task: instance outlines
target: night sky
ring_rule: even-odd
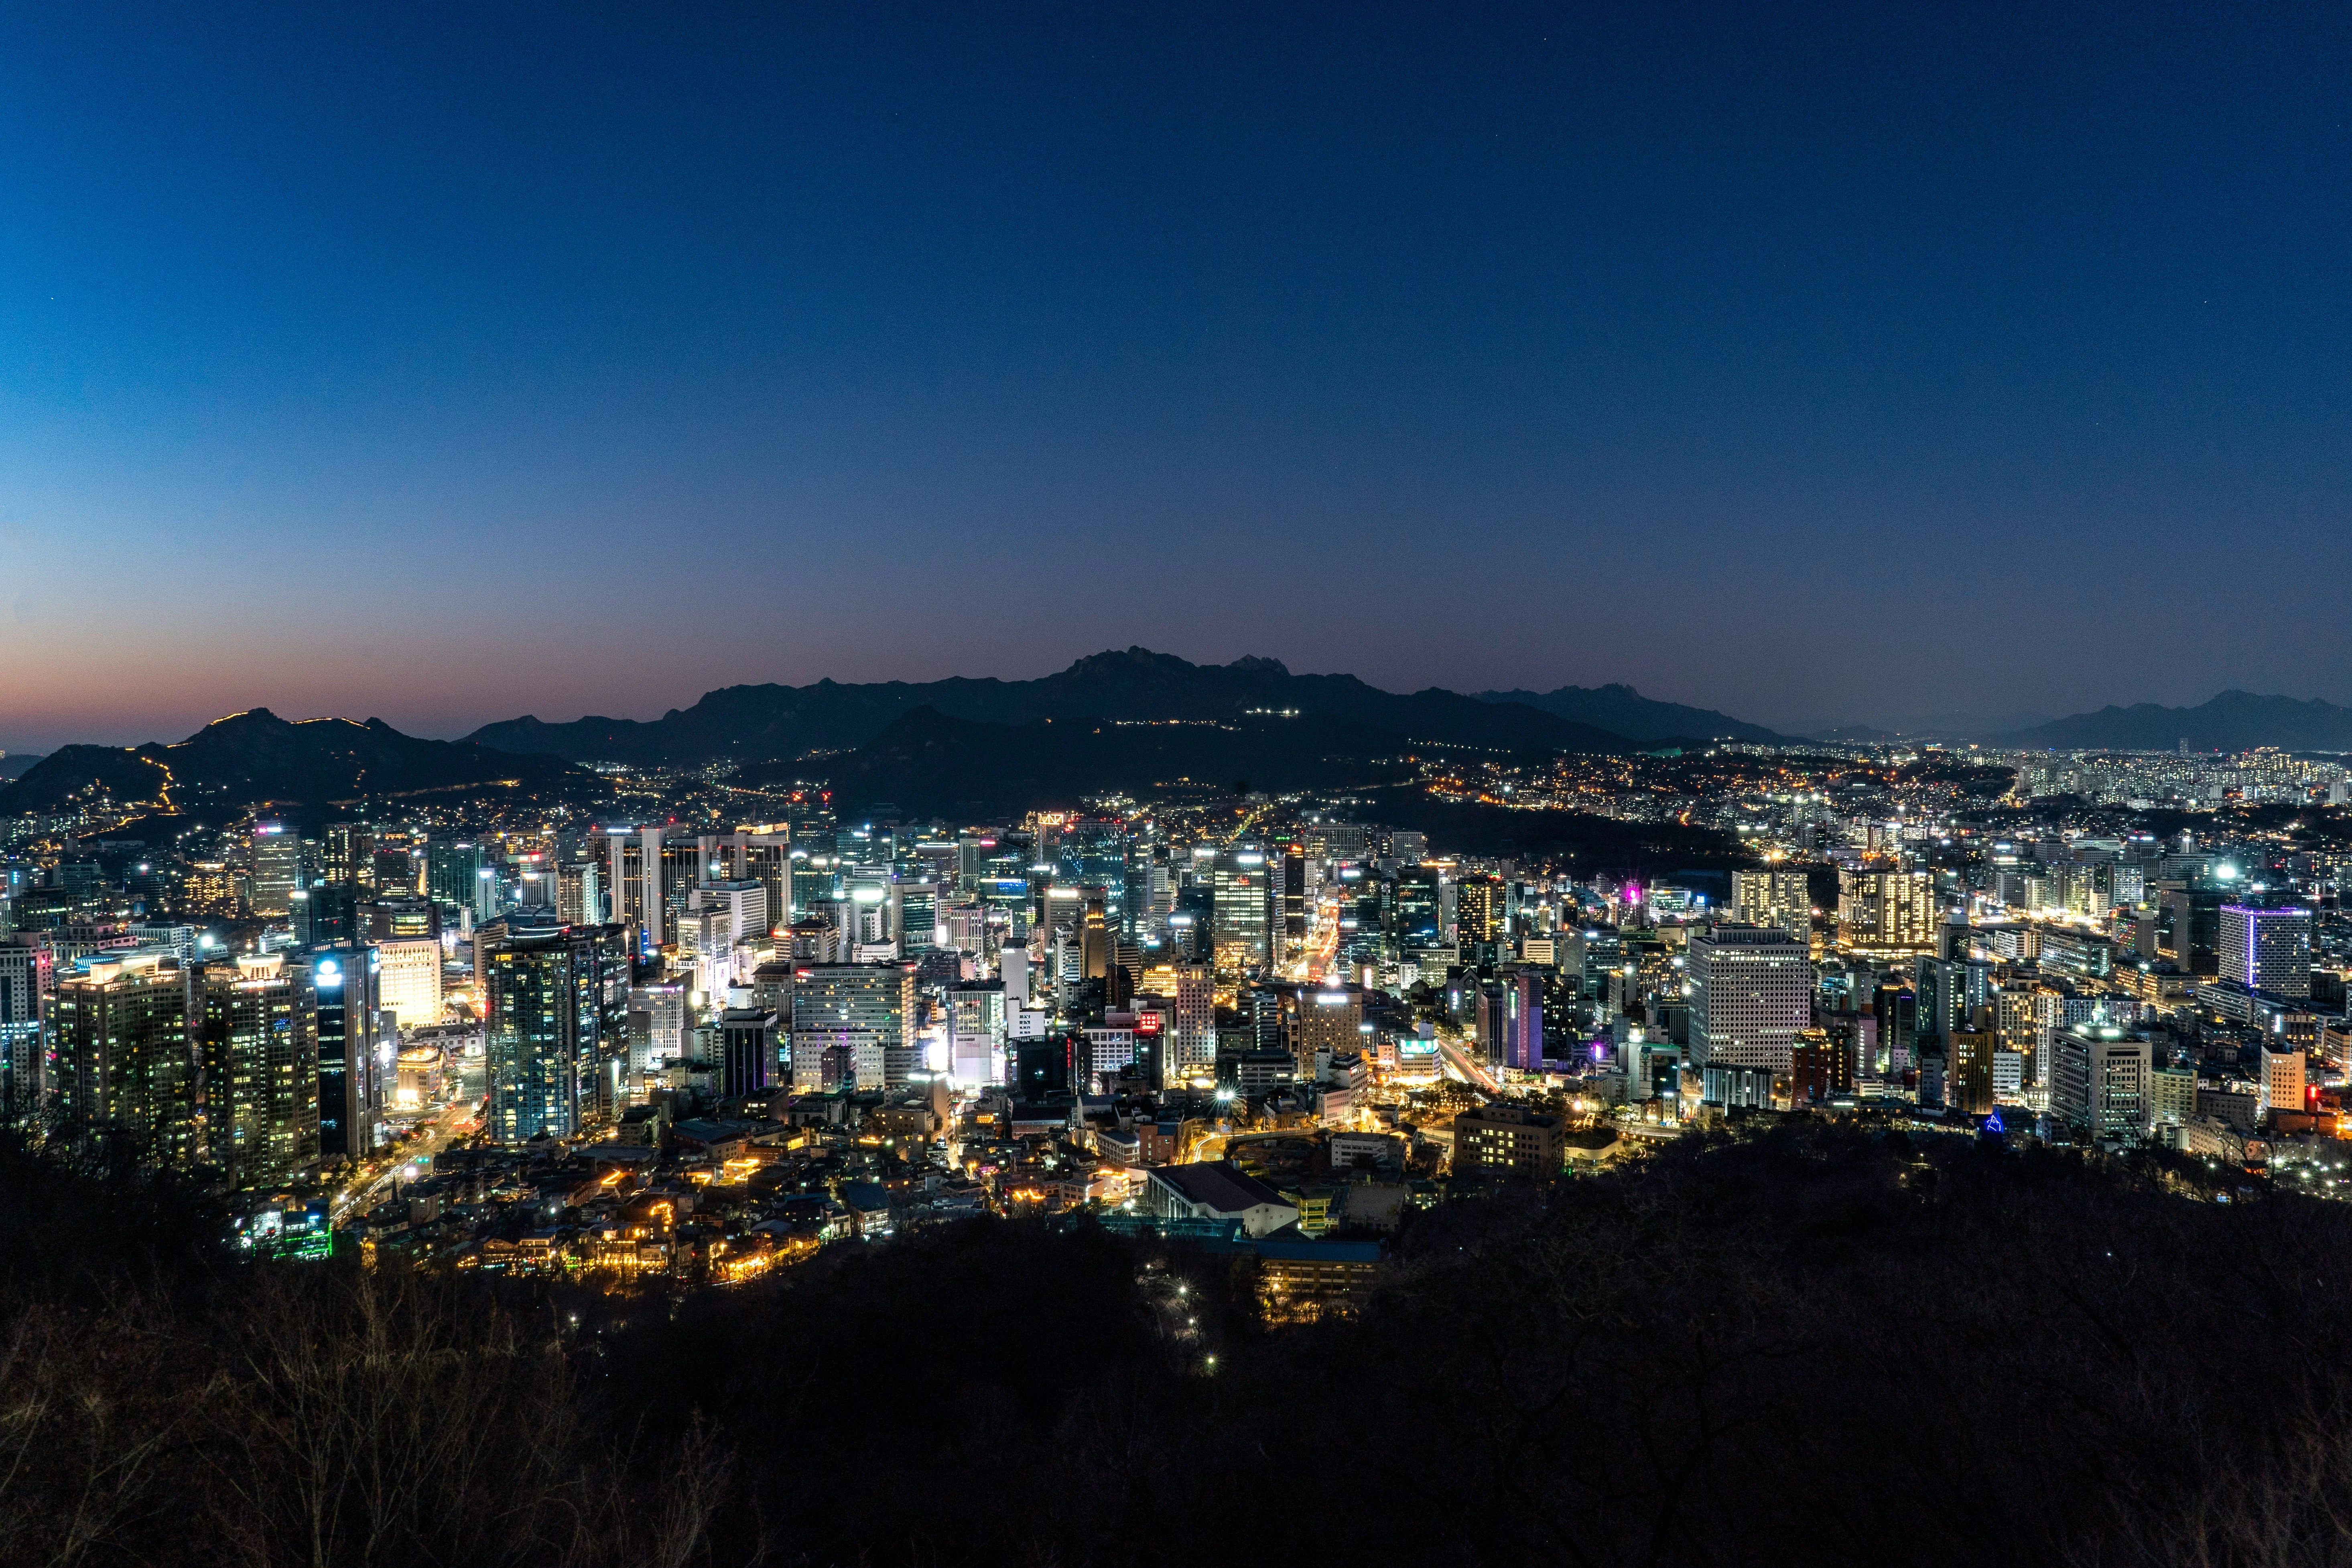
[[[375,716],[434,735],[520,713],[654,716],[721,683],[1043,674],[1089,650],[1137,643],[1208,661],[1259,653],[1402,689],[1619,681],[1782,727],[2201,700],[2228,685],[2352,703],[2351,8],[2261,6],[1112,5],[1057,6],[12,6],[0,13],[0,747],[175,738],[228,710]]]

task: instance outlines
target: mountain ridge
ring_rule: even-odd
[[[1597,687],[1562,686],[1546,693],[1519,689],[1475,692],[1479,701],[1517,703],[1642,741],[1689,738],[1739,741],[1765,744],[1795,744],[1797,739],[1715,710],[1643,697],[1626,683],[1609,683]]]
[[[584,773],[570,762],[548,755],[509,753],[466,741],[437,741],[408,736],[382,721],[334,718],[287,721],[261,707],[217,719],[182,742],[124,748],[74,744],[52,752],[0,791],[0,815],[19,815],[56,807],[93,785],[125,804],[152,803],[163,813],[212,805],[242,807],[275,804],[315,811],[337,801],[515,782],[538,787]]]
[[[2067,716],[2033,728],[1989,738],[1991,743],[2013,749],[2170,751],[2185,741],[2191,751],[2241,751],[2262,745],[2293,750],[2352,751],[2352,710],[2319,700],[2299,700],[2231,689],[2193,708],[2171,708],[2153,703],[2117,705]]]
[[[1057,719],[1230,721],[1264,710],[1292,711],[1371,726],[1423,743],[1478,746],[1513,752],[1623,752],[1655,742],[1513,702],[1491,702],[1432,686],[1412,693],[1387,692],[1351,675],[1295,675],[1278,659],[1252,655],[1225,665],[1202,665],[1139,647],[1083,656],[1063,670],[1032,680],[957,677],[929,682],[840,683],[827,679],[800,688],[773,683],[720,688],[652,721],[590,716],[567,723],[550,723],[531,715],[482,726],[465,739],[501,750],[557,754],[576,761],[677,767],[719,760],[756,763],[866,746],[903,715],[923,707],[970,722],[1020,725]]]

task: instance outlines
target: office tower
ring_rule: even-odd
[[[1170,1050],[1170,1065],[1179,1073],[1213,1068],[1217,1049],[1213,972],[1207,964],[1183,963],[1174,969],[1172,1035]]]
[[[1951,1028],[1945,1037],[1947,1059],[1946,1099],[1950,1109],[1969,1115],[1985,1115],[1995,1108],[1994,1056],[1999,1045],[1990,1009],[1979,1009],[1969,1026]]]
[[[2205,975],[2218,974],[2221,910],[2227,896],[2221,889],[2206,884],[2176,881],[2172,886],[2158,888],[2156,937],[2158,954],[2184,973]]]
[[[666,914],[664,829],[656,826],[638,829],[617,827],[606,829],[609,901],[614,921],[628,928],[631,949],[642,951],[662,945],[668,939]]]
[[[1808,943],[1811,935],[1811,898],[1807,875],[1803,870],[1758,869],[1733,872],[1733,917],[1738,923],[1778,928]]]
[[[1542,988],[1539,977],[1528,971],[1507,973],[1501,979],[1504,999],[1502,1062],[1515,1070],[1540,1073],[1544,1067]]]
[[[1240,847],[1219,854],[1213,864],[1213,951],[1218,969],[1237,973],[1270,963],[1270,879],[1265,853],[1255,847]]]
[[[2307,1059],[2301,1047],[2290,1043],[2274,1049],[2266,1046],[2259,1051],[2264,1109],[2273,1111],[2300,1112],[2308,1109],[2306,1088]]]
[[[426,893],[431,900],[449,910],[471,910],[477,921],[488,918],[495,909],[495,877],[488,872],[480,847],[470,841],[446,841],[429,840],[426,849]]]
[[[311,995],[280,954],[241,955],[231,963],[205,964],[201,974],[201,1047],[208,1157],[234,1188],[285,1183],[316,1163],[321,1155],[316,1023],[310,1012]]]
[[[1390,923],[1394,950],[1401,954],[1441,945],[1440,906],[1442,872],[1436,868],[1416,864],[1402,867],[1396,875]]]
[[[1176,892],[1170,920],[1170,940],[1179,962],[1208,963],[1213,962],[1215,923],[1213,879],[1208,882],[1184,887]]]
[[[1284,847],[1280,860],[1282,930],[1286,941],[1294,945],[1305,942],[1308,929],[1308,897],[1306,858],[1302,844],[1293,843]]]
[[[605,892],[606,864],[593,858],[562,861],[556,868],[556,910],[559,921],[567,925],[606,924]]]
[[[729,1006],[721,1011],[719,1023],[722,1094],[730,1099],[763,1093],[770,1086],[772,1071],[778,1054],[779,1020],[776,1013],[762,1008]]]
[[[632,986],[625,1004],[632,1014],[644,1016],[643,1031],[632,1033],[628,1069],[632,1076],[658,1068],[685,1056],[690,1009],[687,985],[673,980]]]
[[[1993,1005],[1992,966],[1981,961],[1955,958],[1921,957],[1916,963],[1917,1032],[1920,1041],[1940,1043],[1951,1031],[1975,1017],[1978,1009]]]
[[[758,880],[766,889],[768,916],[775,927],[790,923],[793,867],[790,832],[772,828],[740,830],[723,838],[723,871],[719,879],[731,881]]]
[[[940,911],[940,885],[928,880],[910,880],[894,884],[892,890],[892,923],[902,954],[910,956],[941,945]]]
[[[400,937],[374,943],[380,961],[380,1006],[394,1016],[397,1027],[409,1030],[439,1023],[443,1005],[443,952],[437,937]]]
[[[46,1024],[54,986],[53,955],[50,947],[27,938],[22,941],[0,941],[0,1125],[19,1126],[44,1107],[47,1089]]]
[[[1691,939],[1686,956],[1692,995],[1688,1034],[1691,1060],[1696,1067],[1714,1063],[1788,1070],[1797,1037],[1810,1026],[1812,977],[1807,946],[1779,928],[1725,924]]]
[[[315,947],[365,940],[362,918],[364,893],[355,882],[324,879],[305,889],[297,889],[292,895],[294,936],[298,945]]]
[[[1839,947],[1849,952],[1896,955],[1936,951],[1937,936],[1931,880],[1926,872],[1876,871],[1843,871],[1840,873]]]
[[[394,941],[432,940],[437,942],[441,930],[440,908],[430,900],[415,894],[380,896],[357,907],[356,919],[359,941],[373,943]]]
[[[372,885],[374,868],[373,831],[366,824],[341,823],[330,825],[324,831],[320,866],[320,880],[359,886]]]
[[[1363,1042],[1360,1028],[1363,1019],[1363,995],[1360,988],[1343,987],[1298,987],[1276,999],[1276,1016],[1287,1019],[1289,1038],[1284,1042],[1263,1042],[1290,1051],[1301,1079],[1312,1078],[1318,1052],[1338,1055],[1361,1050]]]
[[[2237,903],[2220,907],[2217,948],[2219,978],[2283,996],[2309,997],[2312,916],[2308,910],[2297,908],[2254,908]]]
[[[749,879],[709,882],[688,890],[687,909],[691,913],[713,912],[720,917],[719,930],[728,951],[745,943],[762,944],[775,925],[766,882]]]
[[[2151,1047],[2146,1037],[2127,1038],[2120,1029],[2096,1025],[2084,1025],[2060,1030],[2052,1045],[2051,1111],[2084,1136],[2101,1141],[2133,1142],[2144,1135],[2151,1115]]]
[[[1416,831],[1395,831],[1389,836],[1390,858],[1402,867],[1415,866],[1427,857],[1426,836]]]
[[[379,894],[414,893],[417,888],[418,873],[410,847],[404,842],[394,844],[378,842],[371,851],[369,874],[363,880]]]
[[[57,980],[51,1015],[59,1107],[76,1136],[120,1136],[131,1141],[143,1162],[184,1169],[203,1161],[201,1086],[190,973],[166,954],[132,951],[85,959],[76,972]]]
[[[1853,1090],[1853,1050],[1848,1042],[1818,1026],[1801,1031],[1791,1051],[1790,1074],[1792,1104],[1822,1103]]]
[[[573,928],[517,915],[495,921],[476,933],[477,977],[484,999],[485,1039],[491,1101],[488,1131],[500,1142],[521,1142],[541,1135],[570,1138],[595,1122],[616,1117],[623,1102],[621,1078],[629,1057],[630,934],[619,924]]]
[[[1469,875],[1454,884],[1456,937],[1460,944],[1467,947],[1500,941],[1506,931],[1505,905],[1505,887],[1500,879],[1483,875]]]
[[[257,822],[252,828],[251,858],[247,887],[249,906],[255,915],[275,918],[288,914],[291,907],[290,895],[301,886],[301,845],[299,836],[278,822]]]
[[[946,994],[950,1077],[958,1085],[968,1087],[1002,1083],[1006,1036],[1006,988],[1002,981],[968,983],[950,987]]]
[[[373,946],[344,942],[289,956],[288,971],[307,993],[307,1004],[314,1026],[320,1157],[329,1161],[362,1159],[373,1152],[382,1104],[381,1074],[384,1066],[381,1032],[388,1019],[382,1015],[380,954]]]
[[[854,1083],[860,1090],[887,1088],[887,1052],[907,1046],[917,1017],[916,978],[912,963],[814,965],[795,973],[791,1028],[793,1082],[796,1087],[814,1081],[821,1070],[824,1051],[837,1047],[847,1051]]]

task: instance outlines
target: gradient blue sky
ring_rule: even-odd
[[[1257,652],[1401,688],[1612,681],[1782,725],[2200,700],[2227,685],[2351,702],[2352,393],[2352,12],[2342,6],[0,6],[0,747],[176,737],[230,709],[373,716],[439,735],[516,713],[651,715],[732,681],[1035,675],[1131,641],[1210,661]]]

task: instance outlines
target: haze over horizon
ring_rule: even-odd
[[[2352,648],[2339,634],[2352,399],[2352,136],[2340,108],[2352,15],[2317,6],[2243,16],[2184,6],[1754,9],[1700,5],[1643,8],[1339,8],[887,7],[846,13],[89,8],[7,17],[0,74],[0,749],[173,739],[237,709],[366,718],[442,737],[514,715],[651,717],[732,683],[1044,676],[1087,652],[1138,644],[1209,663],[1256,653],[1399,690],[1627,684],[1774,728],[2200,702],[2227,688],[2352,703]]]

